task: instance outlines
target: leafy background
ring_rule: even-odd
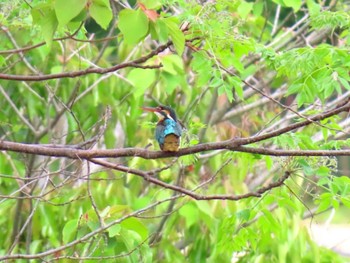
[[[140,107],[165,104],[173,107],[186,128],[182,140],[182,147],[266,133],[333,108],[349,95],[349,3],[345,1],[306,2],[294,0],[272,1],[139,1],[78,0],[26,1],[15,0],[0,2],[0,64],[1,140],[41,145],[70,145],[95,149],[109,149],[131,147],[158,149],[153,136],[156,118],[142,112]],[[261,198],[243,198],[237,201],[223,200],[200,201],[153,184],[131,172],[120,172],[85,161],[1,151],[0,160],[0,230],[0,259],[40,262],[62,261],[161,262],[346,262],[341,256],[316,244],[311,237],[308,228],[311,224],[321,224],[325,219],[348,223],[346,212],[350,204],[348,160],[331,157],[285,157],[226,151],[205,152],[166,159],[120,158],[109,161],[144,171],[154,171],[154,176],[164,182],[192,190],[203,195],[236,195],[252,192],[277,180],[287,172],[292,175],[285,183],[263,194]],[[347,133],[350,129],[345,113],[281,135],[249,146],[293,150],[341,150],[348,147]],[[87,69],[95,70],[98,74],[83,73],[77,77],[71,77],[65,73],[81,72]],[[117,70],[112,67],[144,57],[143,63],[132,63]]]

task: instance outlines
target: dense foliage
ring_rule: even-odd
[[[87,0],[5,0],[0,3],[0,105],[0,198],[0,259],[40,262],[69,262],[73,260],[113,262],[259,262],[343,262],[342,258],[330,250],[318,246],[309,234],[307,218],[330,209],[341,211],[342,207],[350,207],[350,180],[346,173],[339,172],[337,155],[347,155],[349,124],[346,112],[329,113],[334,109],[345,106],[350,95],[349,5],[347,1],[280,0],[232,1],[159,0],[129,1]],[[180,147],[191,149],[168,158],[147,158],[128,156],[98,160],[67,154],[76,149],[89,150],[135,148],[159,149],[153,137],[156,117],[142,112],[141,106],[154,106],[159,104],[172,105],[185,128]],[[236,149],[218,146],[216,151],[206,151],[215,143],[237,138],[250,138]],[[1,146],[3,141],[27,144],[38,153]],[[46,148],[66,150],[65,154],[40,154]],[[209,142],[208,147],[195,151],[197,145]],[[307,122],[293,129],[292,124]],[[154,183],[149,176],[164,184]]]

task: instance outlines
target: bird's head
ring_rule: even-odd
[[[158,117],[160,121],[162,121],[166,119],[170,119],[175,121],[176,122],[177,122],[177,118],[175,112],[172,108],[168,106],[161,105],[157,107],[142,107],[143,110],[155,113]]]

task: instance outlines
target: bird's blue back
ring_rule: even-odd
[[[174,134],[179,137],[181,137],[182,132],[182,128],[180,124],[177,122],[171,119],[166,119],[162,121],[161,121],[157,124],[156,131],[156,136],[155,136],[157,140],[160,145],[163,145],[165,140],[165,137],[170,134]]]

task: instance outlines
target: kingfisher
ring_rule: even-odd
[[[159,120],[156,127],[155,137],[162,151],[173,152],[178,151],[180,143],[180,139],[182,132],[182,126],[178,121],[175,112],[171,107],[161,105],[155,108],[149,107],[142,107],[143,110],[155,113],[158,116]]]

